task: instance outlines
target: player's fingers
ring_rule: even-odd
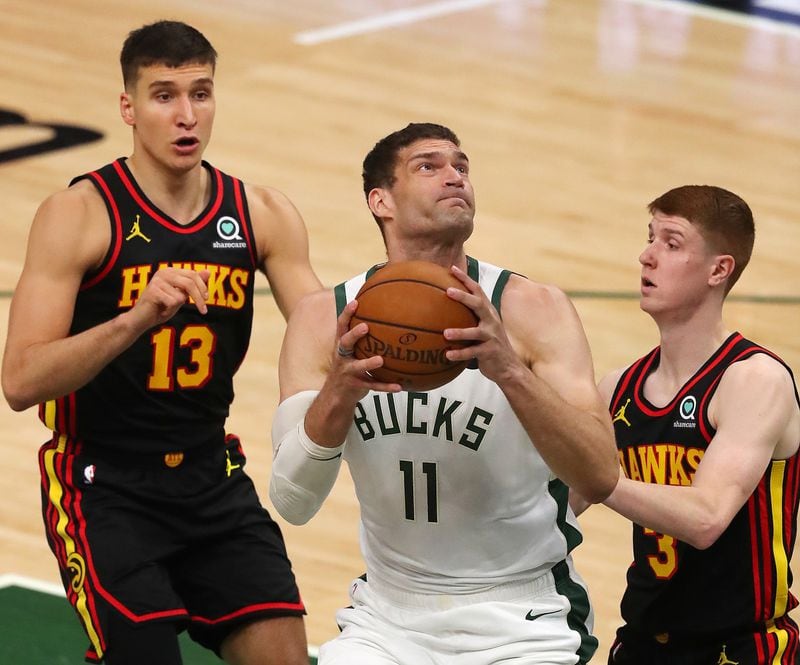
[[[206,314],[208,309],[207,306],[207,302],[209,294],[206,284],[200,280],[200,283],[194,282],[190,285],[188,294],[190,298],[194,303],[198,310],[202,314]]]
[[[339,338],[349,329],[350,321],[357,308],[358,304],[356,300],[349,301],[337,319],[337,329]]]
[[[399,392],[403,389],[399,383],[383,382],[375,379],[371,373],[384,365],[384,358],[379,355],[371,356],[352,364],[351,369],[361,372],[361,378],[365,381],[365,385],[371,390],[383,392]]]
[[[480,351],[477,347],[473,348],[469,346],[454,349],[450,349],[445,352],[447,359],[451,362],[467,362],[477,358]]]
[[[359,323],[350,330],[345,329],[345,331],[338,339],[336,350],[338,356],[344,358],[353,356],[356,343],[368,333],[368,326],[364,323]]]
[[[453,265],[451,268],[451,273],[464,285],[468,292],[473,293],[477,293],[481,291],[479,284],[466,273],[457,266]]]
[[[447,296],[456,301],[471,309],[480,320],[491,317],[493,307],[483,291],[478,287],[476,292],[462,290],[454,287],[449,287],[446,292]]]
[[[470,341],[479,342],[487,340],[488,336],[481,327],[471,327],[469,328],[448,328],[443,331],[443,335],[447,340],[454,341]]]
[[[185,293],[188,300],[194,303],[200,313],[204,314],[207,313],[207,302],[209,294],[207,285],[208,275],[204,276],[201,272],[190,270],[183,270],[176,274],[174,285]]]

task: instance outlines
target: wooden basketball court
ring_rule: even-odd
[[[0,327],[5,335],[9,298],[21,268],[28,227],[39,201],[75,176],[130,152],[129,128],[118,118],[119,48],[129,30],[162,17],[184,20],[203,30],[218,50],[216,131],[206,159],[247,181],[271,185],[285,192],[303,213],[310,233],[312,261],[326,285],[332,285],[383,259],[382,244],[360,190],[360,161],[378,138],[412,121],[434,121],[453,127],[470,157],[479,206],[470,254],[564,288],[574,297],[592,346],[598,377],[646,352],[656,343],[655,326],[638,308],[639,254],[646,242],[647,202],[675,185],[709,183],[729,188],[747,199],[758,218],[755,256],[728,303],[727,324],[775,351],[800,370],[800,29],[793,24],[747,22],[742,16],[663,0],[376,0],[210,1],[39,0],[4,4],[0,33],[0,201]],[[363,571],[357,541],[357,507],[345,469],[327,504],[308,526],[283,528],[308,610],[309,642],[319,644],[337,634],[333,612],[347,601],[348,582]],[[0,572],[57,582],[55,562],[47,548],[40,518],[36,450],[48,436],[33,410],[16,413],[0,404]],[[237,376],[237,397],[228,426],[243,437],[251,472],[266,504],[271,451],[268,434],[277,399],[276,362],[284,325],[262,279],[250,355]],[[595,602],[598,662],[603,662],[619,619],[618,606],[631,556],[628,522],[599,505],[581,517],[586,539],[575,556]]]

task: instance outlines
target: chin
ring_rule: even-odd
[[[658,308],[651,298],[646,296],[640,296],[639,303],[640,309],[645,312],[651,314],[659,310]]]

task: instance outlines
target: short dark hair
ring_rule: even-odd
[[[369,192],[376,187],[391,187],[395,180],[395,170],[398,153],[404,148],[421,139],[441,139],[449,141],[460,147],[460,141],[454,132],[445,126],[431,123],[410,123],[403,129],[393,132],[376,143],[367,155],[363,161],[362,176],[364,195],[368,196]]]
[[[739,196],[720,187],[705,185],[685,185],[673,189],[658,197],[647,206],[651,215],[658,211],[666,215],[682,217],[697,227],[703,236],[715,252],[732,255],[736,265],[726,286],[726,293],[733,287],[750,260],[755,238],[755,227],[752,211],[746,202]]]
[[[183,22],[166,20],[162,20],[144,26],[129,33],[123,45],[120,56],[123,80],[126,89],[136,81],[139,69],[156,64],[162,64],[172,68],[191,63],[211,64],[213,70],[216,65],[217,52],[203,34],[193,27]]]

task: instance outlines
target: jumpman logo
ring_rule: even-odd
[[[630,403],[630,397],[626,402],[616,413],[613,418],[612,422],[615,422],[619,420],[623,421],[628,427],[631,427],[631,423],[627,419],[625,415],[626,409]]]
[[[240,464],[233,465],[231,461],[229,451],[226,450],[226,473],[227,477],[230,477],[233,470],[241,468]]]
[[[129,241],[135,237],[140,237],[148,243],[152,240],[143,234],[140,228],[139,214],[137,214],[136,219],[133,224],[131,230],[129,234],[124,240]]]
[[[739,665],[737,661],[733,661],[729,659],[726,654],[726,645],[723,645],[721,653],[720,653],[717,665]]]

